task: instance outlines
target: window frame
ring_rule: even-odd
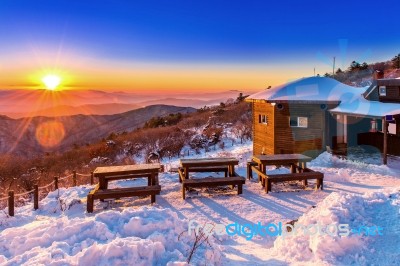
[[[289,125],[290,127],[303,128],[308,128],[308,117],[304,116],[290,116],[289,119]],[[305,119],[306,123],[305,127],[304,125],[300,125],[300,121],[301,119]],[[296,125],[292,125],[292,121],[296,121]],[[295,117],[295,120],[294,119]]]
[[[388,96],[387,95],[387,87],[385,86],[379,86],[379,96],[384,97]],[[381,91],[384,90],[384,92]]]
[[[269,125],[268,124],[268,117],[267,115],[259,114],[259,124]]]

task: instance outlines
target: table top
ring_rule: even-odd
[[[208,158],[188,159],[182,159],[180,160],[181,166],[185,167],[186,166],[213,166],[232,165],[238,165],[239,161],[238,159],[234,158],[228,158],[222,157],[220,158]]]
[[[264,164],[273,163],[278,161],[279,162],[308,162],[312,160],[312,158],[304,155],[302,154],[273,154],[269,155],[254,155],[253,158],[254,161],[260,163]]]
[[[159,172],[160,168],[161,167],[159,163],[155,163],[153,164],[146,164],[128,165],[116,166],[98,167],[94,170],[93,174],[96,176],[101,175],[124,174],[147,173]]]

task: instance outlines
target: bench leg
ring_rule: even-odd
[[[296,165],[294,164],[290,164],[290,169],[291,173],[296,173]]]
[[[88,213],[92,213],[93,211],[94,205],[94,201],[93,194],[88,194],[87,199],[87,211]]]
[[[266,193],[270,192],[271,190],[271,184],[270,180],[266,179],[265,182],[265,189]]]
[[[306,178],[304,181],[303,179],[303,185],[306,187],[308,184],[308,182]]]
[[[241,194],[242,194],[242,184],[238,184],[238,195]]]
[[[265,187],[265,182],[266,178],[262,176],[261,179],[261,183],[262,187]]]
[[[252,167],[251,163],[247,163],[247,177],[249,180],[253,178],[252,171]]]
[[[104,178],[99,177],[98,180],[99,178],[99,189],[104,189],[105,187],[105,183]]]
[[[184,169],[184,176],[183,174],[184,179],[189,179],[189,169],[190,168],[186,167]]]
[[[316,184],[316,189],[321,188],[322,191],[323,189],[323,179],[318,178]]]
[[[186,186],[182,185],[182,196],[185,201],[185,187]]]
[[[233,176],[233,172],[234,170],[232,165],[229,165],[228,167],[229,177],[232,177]]]
[[[151,203],[155,203],[156,201],[156,196],[157,195],[153,194],[151,196]]]

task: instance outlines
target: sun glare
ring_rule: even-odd
[[[54,90],[59,86],[61,82],[61,78],[59,76],[53,75],[45,75],[47,76],[43,77],[42,81],[44,84],[46,88],[46,89],[50,90]]]

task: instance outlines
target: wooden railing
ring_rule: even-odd
[[[73,187],[77,186],[77,177],[90,177],[90,184],[93,185],[94,183],[94,179],[93,172],[90,174],[80,174],[73,170],[73,173],[67,176],[62,177],[58,176],[55,176],[52,182],[46,185],[39,187],[38,185],[34,185],[32,190],[17,194],[15,194],[13,190],[9,190],[6,197],[0,198],[0,201],[7,201],[8,211],[8,216],[14,216],[15,212],[15,198],[29,195],[33,195],[33,206],[34,210],[39,209],[39,191],[42,190],[48,189],[49,187],[53,187],[53,191],[58,190],[60,181],[67,180],[68,178],[72,178],[72,185]]]
[[[382,152],[383,150],[383,142],[384,134],[381,132],[368,132],[366,133],[360,133],[359,132],[357,141],[358,145],[368,145],[373,146],[377,148]],[[388,149],[387,153],[391,155],[399,156],[400,154],[400,137],[395,135],[388,134]]]

